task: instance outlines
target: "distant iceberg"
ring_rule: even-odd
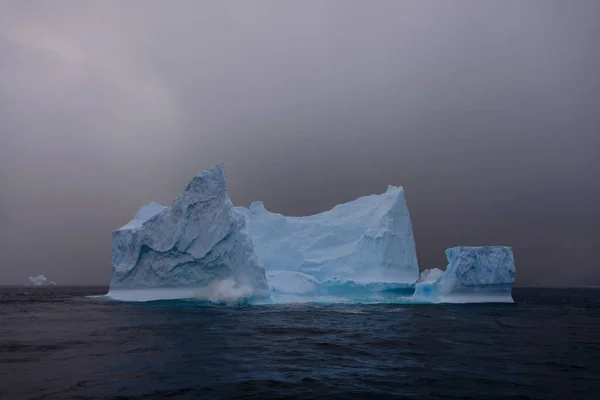
[[[315,277],[295,271],[277,270],[267,271],[267,278],[272,294],[284,294],[304,296],[316,296],[319,292],[320,282]]]
[[[226,184],[223,164],[195,176],[180,196],[168,207],[153,202],[141,208],[130,222],[113,232],[112,253],[112,276],[108,296],[114,300],[140,301],[193,298],[205,301],[230,303],[301,302],[343,302],[364,301],[409,303],[472,302],[512,302],[511,291],[515,276],[514,260],[511,248],[500,246],[478,247],[456,247],[446,251],[449,263],[445,271],[435,269],[419,272],[411,220],[402,187],[389,186],[384,193],[367,196],[336,206],[328,211],[305,217],[290,217],[268,211],[262,202],[255,202],[248,208],[232,206]]]
[[[42,274],[33,277],[29,277],[24,283],[25,286],[56,286],[56,282],[50,281]]]

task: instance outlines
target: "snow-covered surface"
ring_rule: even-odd
[[[33,277],[29,277],[24,283],[24,285],[29,286],[55,286],[56,282],[50,281],[42,274],[39,275]]]
[[[516,271],[512,249],[505,246],[486,246],[482,247],[458,247],[447,249],[446,253],[449,263],[446,270],[434,279],[431,276],[433,272],[428,272],[422,281],[416,284],[413,298],[417,301],[453,303],[492,302],[513,302],[511,293],[515,278]]]
[[[200,300],[229,302],[236,297],[241,301],[245,299],[264,299],[269,297],[269,290],[263,266],[255,255],[253,244],[245,229],[245,218],[232,206],[227,189],[223,164],[195,176],[180,196],[174,200],[169,208],[153,203],[142,208],[131,222],[113,232],[112,255],[112,277],[108,296],[114,299],[141,300],[184,298],[191,296]]]
[[[303,217],[289,217],[270,212],[265,208],[262,202],[255,202],[247,209],[240,207],[236,208],[245,214],[249,233],[254,243],[257,255],[267,270],[284,270],[301,272],[322,281],[334,278],[353,281],[360,284],[375,283],[393,283],[414,284],[419,276],[419,272],[411,222],[402,187],[389,186],[386,193],[362,197],[319,214]]]
[[[141,208],[136,214],[133,220],[132,220],[124,226],[118,230],[127,230],[141,227],[143,224],[145,222],[152,217],[161,212],[168,209],[168,207],[163,206],[153,201],[149,204]]]

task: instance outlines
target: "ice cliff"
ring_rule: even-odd
[[[413,297],[416,301],[461,303],[470,302],[513,302],[511,293],[516,271],[511,247],[501,246],[485,246],[483,247],[458,247],[447,249],[446,253],[449,264],[443,273],[438,269],[423,271],[420,281],[416,285]]]
[[[367,196],[339,205],[328,211],[305,217],[290,217],[268,211],[261,202],[255,202],[248,209],[238,208],[246,217],[249,233],[254,243],[257,255],[267,270],[278,270],[293,271],[311,276],[319,281],[326,282],[333,279],[336,283],[345,282],[354,284],[391,283],[413,284],[418,280],[419,272],[411,222],[402,187],[389,186],[385,193]]]
[[[218,302],[241,301],[269,298],[269,290],[263,266],[255,255],[253,244],[245,229],[245,218],[232,206],[227,189],[223,164],[195,176],[178,198],[167,208],[154,202],[140,209],[133,220],[113,233],[112,252],[112,276],[108,296],[114,299],[127,300],[149,300],[183,298],[194,298]]]
[[[25,286],[55,286],[56,282],[50,281],[42,274],[41,274],[34,277],[29,277],[24,283]]]

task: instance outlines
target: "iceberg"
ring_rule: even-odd
[[[163,206],[153,201],[149,204],[142,207],[136,214],[133,220],[132,220],[124,226],[119,229],[119,230],[123,231],[141,227],[146,221],[155,215],[167,209],[168,207]]]
[[[41,274],[34,277],[29,277],[24,283],[25,286],[56,286],[56,282],[50,281],[42,274]]]
[[[442,303],[483,302],[513,302],[511,292],[515,277],[515,266],[511,247],[501,246],[473,247],[457,247],[446,250],[448,265],[445,271],[436,268],[419,272],[411,221],[402,187],[389,186],[385,192],[362,197],[318,214],[302,217],[291,217],[268,211],[262,202],[254,202],[247,208],[233,206],[227,189],[224,165],[220,165],[196,175],[169,207],[154,202],[142,207],[131,221],[113,232],[111,284],[107,296],[115,300],[138,301],[181,299],[197,299],[214,303],[349,302]],[[33,284],[48,281],[41,275],[27,281]]]
[[[361,197],[353,201],[339,205],[328,211],[306,217],[290,217],[268,211],[262,202],[253,202],[248,210],[242,207],[236,208],[246,216],[248,232],[252,239],[258,257],[268,271],[291,271],[307,275],[320,282],[320,289],[368,287],[372,290],[378,285],[412,285],[418,280],[419,272],[411,222],[402,187],[389,186],[386,193]],[[284,276],[295,279],[294,275],[277,275],[278,287],[282,288],[281,281]]]
[[[116,300],[139,301],[190,298],[215,302],[243,302],[268,299],[270,295],[264,268],[256,256],[252,241],[246,232],[244,216],[232,206],[226,186],[224,165],[220,164],[216,167],[200,173],[193,178],[182,193],[167,208],[154,202],[140,209],[133,220],[113,232],[112,251],[112,271],[110,287],[107,296]]]
[[[423,271],[419,282],[415,285],[414,300],[418,302],[451,303],[498,302],[512,303],[513,299],[511,293],[515,278],[516,271],[512,249],[506,246],[485,246],[481,247],[455,247],[446,250],[448,265],[444,272],[438,269]]]

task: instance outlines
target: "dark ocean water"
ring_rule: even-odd
[[[514,289],[515,304],[477,305],[283,305],[232,307],[203,306],[192,302],[160,302],[140,304],[115,303],[89,299],[84,296],[105,293],[105,288],[0,288],[0,399],[131,398],[323,398],[399,398],[416,399],[439,398],[600,399],[600,290]]]

